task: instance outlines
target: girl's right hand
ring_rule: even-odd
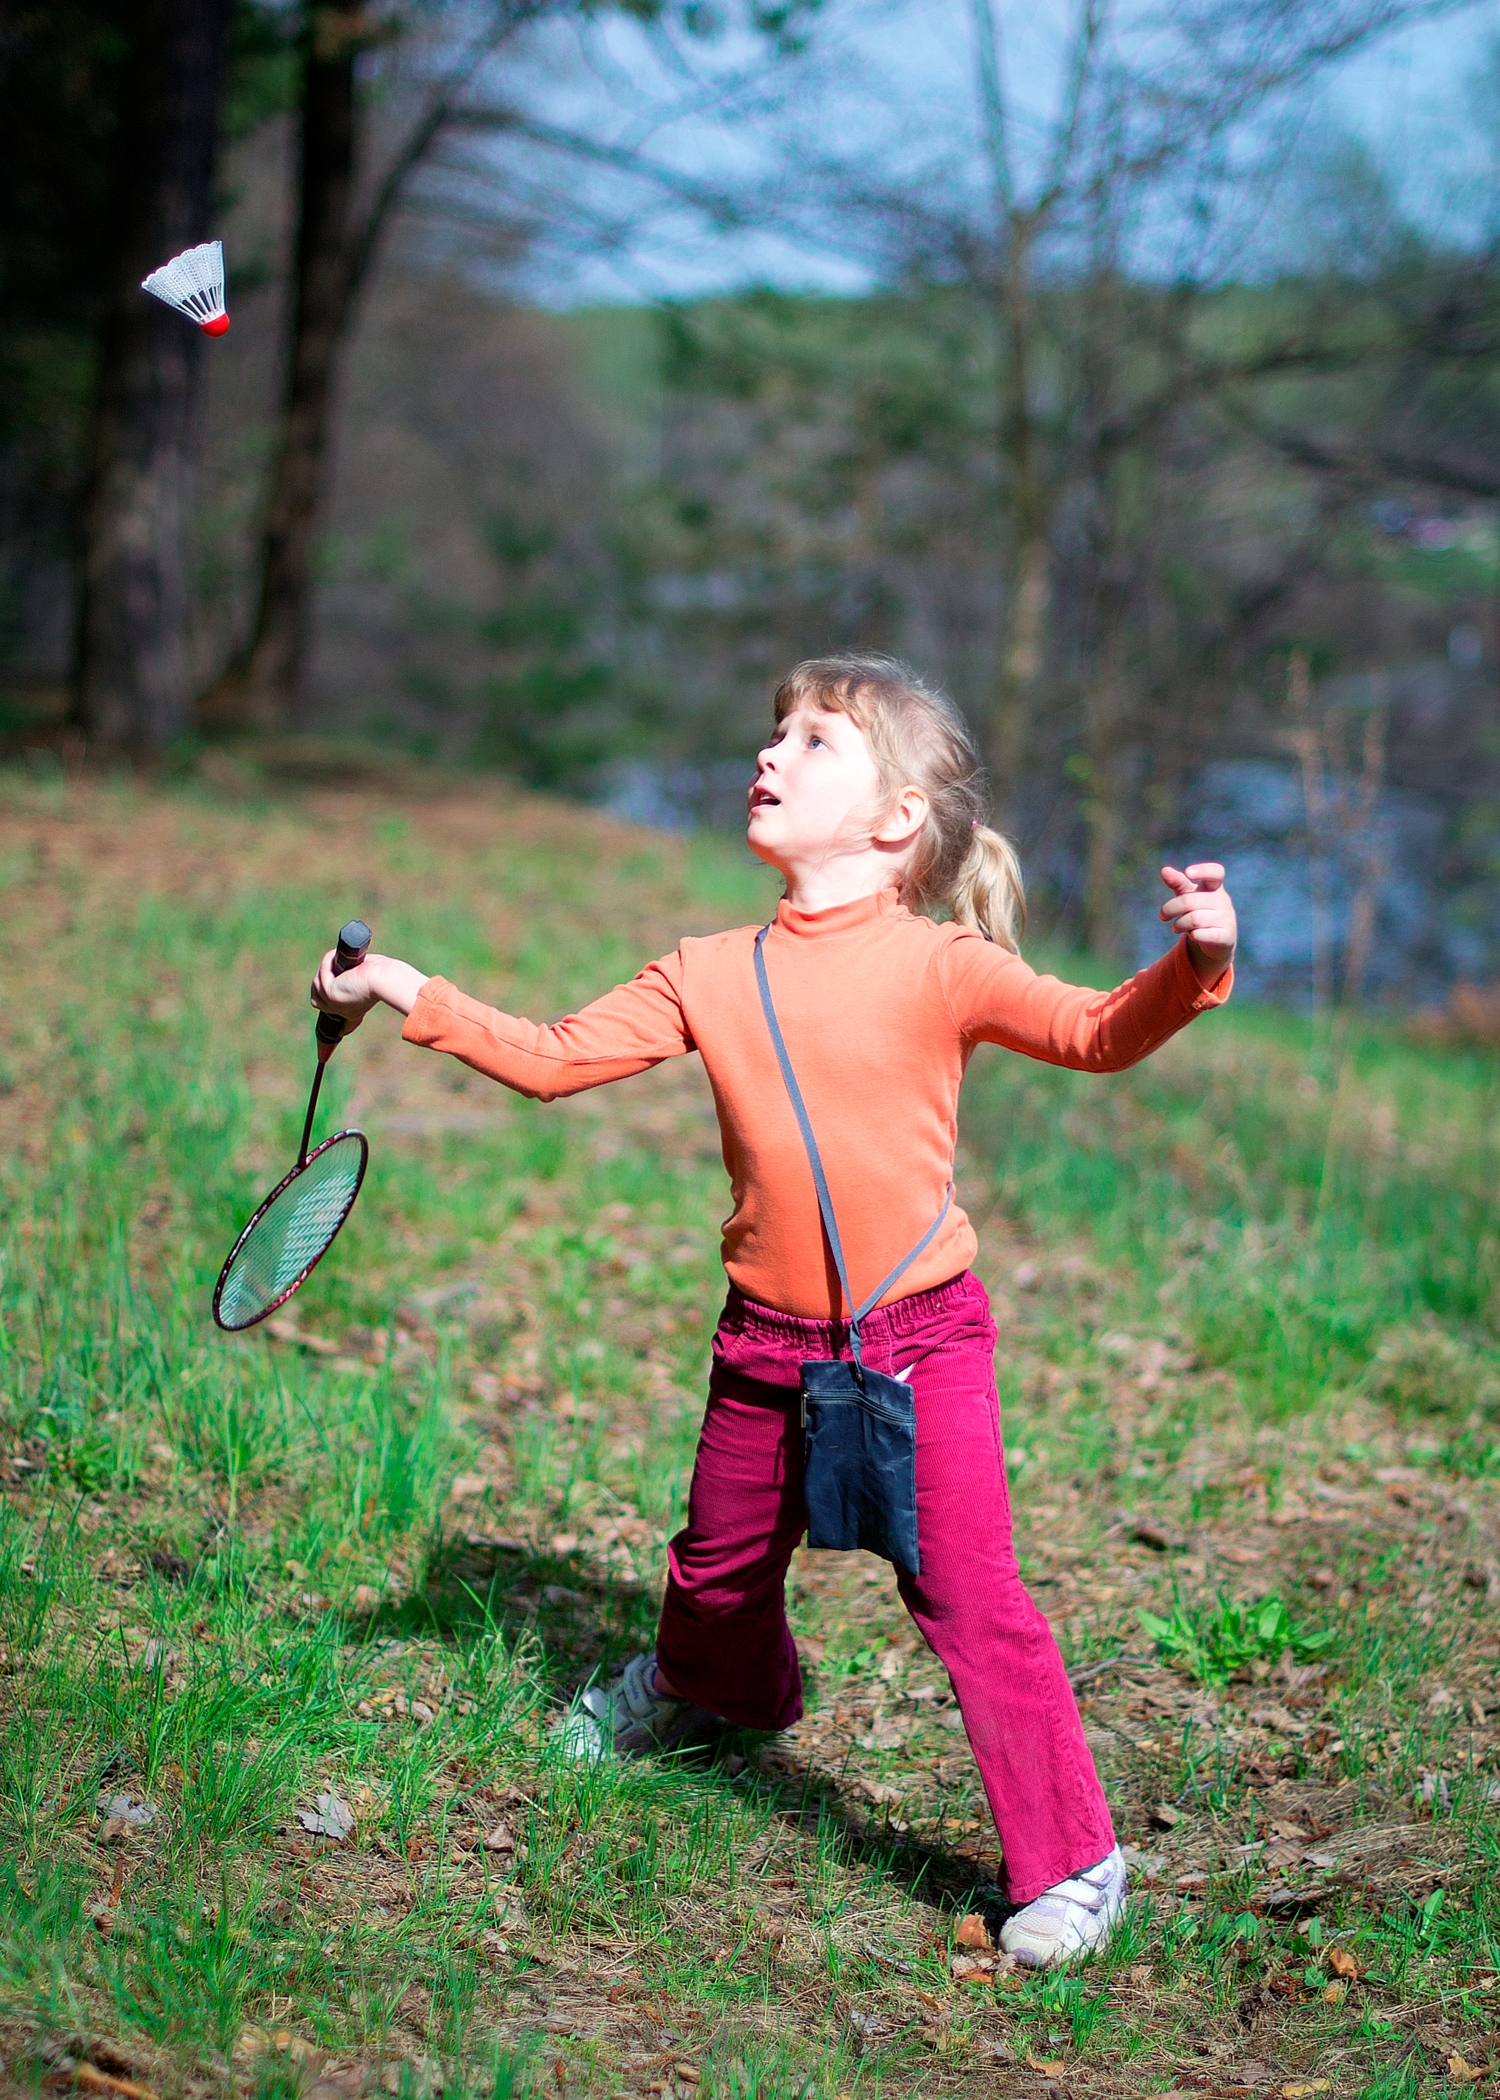
[[[1211,990],[1234,959],[1237,941],[1237,920],[1232,900],[1224,886],[1225,868],[1219,863],[1195,863],[1183,871],[1170,866],[1162,867],[1161,878],[1173,895],[1161,906],[1159,917],[1186,940],[1188,957],[1203,989]]]
[[[366,1014],[382,1002],[403,1014],[409,1014],[423,985],[428,978],[400,959],[369,953],[361,963],[337,976],[333,970],[336,952],[331,948],[324,956],[312,982],[310,994],[313,1008],[340,1016],[345,1022],[346,1033],[359,1026]]]

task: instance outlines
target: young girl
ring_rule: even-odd
[[[957,708],[900,664],[881,656],[842,656],[802,663],[775,693],[775,730],[749,787],[748,843],[786,882],[762,950],[769,991],[820,1156],[853,1292],[865,1296],[926,1233],[926,1244],[861,1325],[865,1367],[907,1380],[916,1397],[915,1497],[920,1573],[897,1576],[902,1601],[949,1674],[997,1825],[1011,1904],[1002,1943],[1023,1964],[1043,1967],[1101,1947],[1125,1901],[1124,1865],[1055,1638],[1021,1583],[1014,1551],[993,1362],[996,1332],[985,1291],[970,1269],[976,1234],[950,1194],[960,1083],[980,1041],[1076,1070],[1122,1071],[1229,994],[1237,924],[1218,865],[1162,870],[1176,946],[1121,987],[1101,993],[1035,975],[1015,951],[1024,902],[1012,848],[985,826],[976,753]],[[822,1222],[808,1154],[758,990],[754,926],[688,941],[579,1013],[547,1027],[501,1013],[401,961],[376,955],[339,978],[324,957],[312,1001],[354,1025],[379,1001],[406,1015],[405,1040],[446,1052],[520,1092],[548,1101],[698,1050],[714,1091],[734,1200],[722,1247],[731,1287],[718,1328],[685,1529],[674,1538],[656,1649],[586,1695],[566,1728],[575,1751],[633,1753],[680,1743],[718,1722],[775,1732],[802,1715],[799,1663],[784,1611],[784,1574],[805,1527],[800,1365],[847,1354],[847,1306]]]

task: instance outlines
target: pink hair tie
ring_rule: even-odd
[[[971,832],[977,832],[980,824],[976,818],[971,821]]]

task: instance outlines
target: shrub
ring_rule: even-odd
[[[1367,1372],[1367,1390],[1403,1415],[1432,1414],[1469,1415],[1478,1411],[1495,1412],[1500,1405],[1500,1368],[1465,1340],[1429,1321],[1389,1329],[1382,1338]]]
[[[1142,1610],[1139,1615],[1143,1627],[1165,1660],[1178,1663],[1204,1685],[1221,1686],[1256,1662],[1276,1660],[1289,1650],[1295,1662],[1303,1663],[1324,1658],[1338,1641],[1336,1628],[1315,1629],[1292,1619],[1283,1600],[1272,1595],[1243,1605],[1233,1602],[1222,1592],[1211,1604],[1188,1607],[1179,1601],[1170,1619]]]

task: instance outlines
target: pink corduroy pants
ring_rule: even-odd
[[[984,1287],[968,1273],[872,1313],[862,1325],[864,1356],[871,1369],[909,1376],[916,1398],[916,1476],[921,1575],[896,1577],[903,1603],[949,1674],[997,1827],[1009,1899],[1018,1904],[1105,1857],[1115,1842],[1110,1817],[1056,1642],[1047,1621],[1022,1585],[1014,1549],[994,1371],[996,1331]],[[801,1361],[839,1354],[844,1329],[776,1312],[731,1291],[714,1340],[708,1403],[697,1452],[686,1527],[673,1538],[656,1654],[680,1692],[737,1726],[778,1731],[802,1714],[800,1669],[784,1606],[784,1575],[806,1526],[799,1396]]]

